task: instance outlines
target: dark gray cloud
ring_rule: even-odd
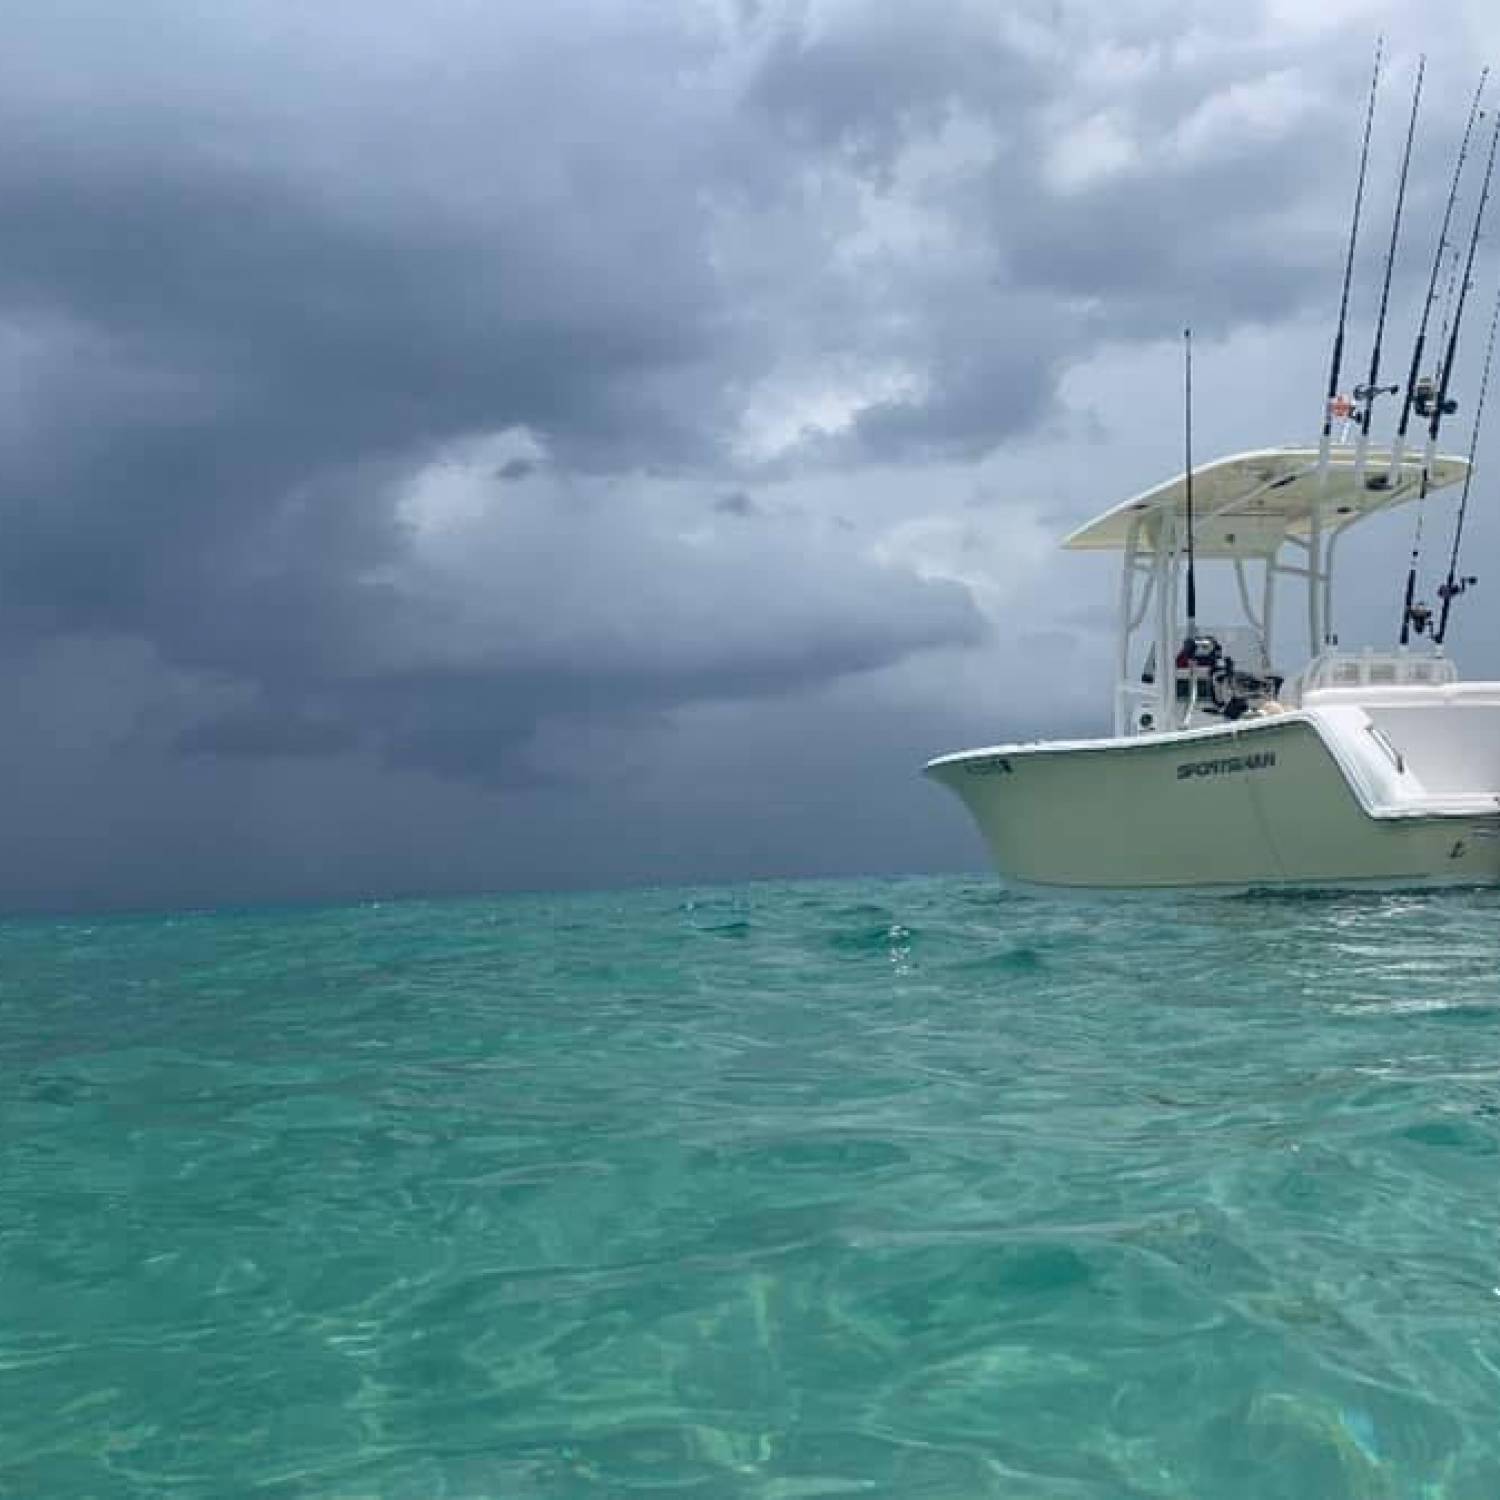
[[[409,17],[339,0],[312,10],[273,0],[248,9],[25,2],[0,65],[0,192],[8,225],[0,247],[0,666],[25,709],[6,749],[18,832],[0,872],[4,900],[129,901],[695,873],[766,817],[737,797],[683,792],[663,844],[661,767],[685,748],[828,814],[792,817],[735,869],[830,868],[829,839],[868,865],[936,848],[902,813],[881,843],[853,808],[935,806],[908,763],[1010,719],[1020,689],[1041,691],[1051,724],[1081,728],[1104,669],[1079,669],[1060,692],[1033,673],[1041,649],[1087,661],[1106,581],[1056,629],[1038,535],[1078,507],[1078,475],[1113,474],[1103,505],[1155,454],[1068,391],[1076,372],[1123,360],[1128,408],[1150,418],[1156,344],[1190,314],[1209,340],[1254,331],[1294,349],[1330,305],[1369,35],[1383,20],[1408,62],[1394,7],[1338,7],[1317,19],[1271,1],[1233,11],[1190,3],[955,5],[936,15],[865,3],[640,6],[585,0],[532,10],[441,4]],[[1423,149],[1442,157],[1462,102],[1435,98]],[[578,805],[623,832],[602,864]],[[1481,18],[1432,62],[1458,76]],[[837,744],[840,724],[860,744],[820,759],[799,724]],[[1442,173],[1424,174],[1412,220],[1427,221]],[[922,685],[927,672],[948,674],[954,702]]]
[[[1053,87],[992,8],[962,4],[950,8],[937,26],[920,11],[877,5],[816,15],[795,11],[771,28],[746,98],[750,105],[763,111],[775,130],[789,138],[797,148],[832,153],[886,191],[895,186],[896,162],[915,137],[940,132],[956,109],[977,110],[989,118],[1003,112],[1013,130]]]
[[[721,495],[714,503],[713,508],[716,513],[746,518],[761,514],[760,508],[748,493],[742,490],[737,490]]]

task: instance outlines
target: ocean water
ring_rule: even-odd
[[[383,904],[317,911],[0,923],[0,1495],[12,1500],[135,1497],[765,1497],[1057,1497],[1496,1499],[1500,1481],[1500,894],[1255,897],[1074,905],[1008,894],[979,877]]]

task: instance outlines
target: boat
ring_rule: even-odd
[[[1184,637],[1180,622],[1188,510],[1186,474],[1115,507],[1066,537],[1066,548],[1121,556],[1113,735],[1095,739],[999,744],[938,757],[925,773],[958,794],[977,824],[999,874],[1021,885],[1087,889],[1438,886],[1500,883],[1500,682],[1462,681],[1446,648],[1431,641],[1383,651],[1326,645],[1339,541],[1350,528],[1422,494],[1422,459],[1400,464],[1396,480],[1373,488],[1369,478],[1389,479],[1389,450],[1369,448],[1362,475],[1354,446],[1332,447],[1322,475],[1316,449],[1272,449],[1224,458],[1195,470],[1194,560],[1233,571],[1242,619]],[[1284,677],[1272,663],[1270,645],[1283,580],[1303,596],[1310,656],[1297,674]],[[1427,494],[1466,480],[1471,466],[1463,457],[1438,456],[1428,470]]]
[[[1498,295],[1467,457],[1439,453],[1442,420],[1457,407],[1449,388],[1500,136],[1497,116],[1463,273],[1449,281],[1458,288],[1435,376],[1422,374],[1428,324],[1452,242],[1448,234],[1485,82],[1476,91],[1452,180],[1405,387],[1379,384],[1381,347],[1425,64],[1419,62],[1368,378],[1350,397],[1337,395],[1380,62],[1377,48],[1320,444],[1254,451],[1193,465],[1191,333],[1185,342],[1185,463],[1182,475],[1111,508],[1064,539],[1065,548],[1120,555],[1113,732],[1104,738],[998,744],[942,755],[926,764],[926,774],[961,797],[1003,878],[1030,887],[1099,890],[1418,887],[1500,884],[1500,681],[1463,681],[1446,647],[1450,610],[1474,580],[1459,573],[1460,548],[1500,316]],[[1424,519],[1434,493],[1463,486],[1438,611],[1417,598],[1419,546],[1414,548],[1395,646],[1346,649],[1333,626],[1339,542],[1353,527],[1407,505]],[[1221,626],[1199,625],[1198,565],[1232,571],[1238,617]],[[1297,629],[1305,619],[1308,653],[1299,671],[1285,674],[1276,662],[1278,604],[1284,594],[1299,595]],[[1370,442],[1376,398],[1402,394],[1401,417],[1388,448]],[[1425,448],[1408,452],[1406,438],[1414,412],[1427,424]]]

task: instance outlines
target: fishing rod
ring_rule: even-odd
[[[1427,291],[1408,374],[1399,421],[1392,447],[1388,485],[1398,484],[1412,411],[1416,400],[1432,309],[1435,302],[1445,254],[1449,247],[1448,237],[1483,93],[1489,73],[1488,66],[1482,70],[1468,114],[1442,220]],[[1419,510],[1417,526],[1420,535],[1421,515]],[[1410,588],[1415,589],[1414,573],[1410,581]],[[1411,605],[1410,590],[1405,605]]]
[[[1377,42],[1366,115],[1356,192],[1343,277],[1339,315],[1333,347],[1318,458],[1317,470],[1321,482],[1326,482],[1331,444],[1334,405],[1337,400],[1356,247],[1366,181],[1370,145],[1383,53],[1383,36]]]
[[[1367,382],[1354,390],[1355,401],[1361,403],[1355,465],[1356,488],[1364,481],[1374,404],[1378,395],[1395,394],[1400,390],[1399,384],[1383,387],[1378,383],[1384,333],[1387,320],[1393,271],[1397,255],[1406,192],[1425,73],[1425,54],[1418,61],[1410,115],[1400,170],[1389,244],[1385,261],[1381,294]]]
[[[1468,463],[1458,509],[1446,580],[1438,591],[1442,604],[1439,622],[1434,634],[1435,644],[1442,645],[1445,641],[1453,599],[1478,582],[1475,576],[1456,577],[1483,412],[1490,381],[1497,334],[1500,324],[1500,288],[1498,288],[1490,325],[1482,374],[1467,459]]]
[[[1453,323],[1443,361],[1440,382],[1432,408],[1418,498],[1419,508],[1430,490],[1430,480],[1442,418],[1457,405],[1449,401],[1448,393],[1467,296],[1472,284],[1473,267],[1492,182],[1497,149],[1500,145],[1500,114],[1496,115],[1487,161],[1454,314]],[[1407,605],[1402,624],[1401,645],[1407,645],[1412,628],[1421,633],[1430,621],[1430,611],[1425,606],[1411,603],[1410,596],[1414,586],[1409,580]]]
[[[1463,246],[1455,243],[1450,250],[1448,274],[1442,300],[1442,313],[1439,330],[1438,345],[1440,349],[1446,348],[1459,284],[1459,277],[1463,254]],[[1434,389],[1441,376],[1441,366],[1433,371],[1431,379]],[[1421,392],[1419,383],[1418,399],[1420,400]]]

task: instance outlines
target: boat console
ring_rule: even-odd
[[[1116,736],[1162,734],[1277,711],[1283,706],[1283,677],[1270,660],[1281,585],[1300,592],[1309,663],[1286,698],[1295,704],[1312,679],[1306,674],[1372,674],[1368,680],[1437,680],[1444,658],[1428,651],[1353,658],[1336,651],[1332,626],[1334,557],[1340,537],[1352,524],[1416,498],[1423,483],[1422,462],[1378,450],[1334,447],[1324,464],[1317,450],[1286,448],[1247,453],[1200,466],[1194,473],[1197,500],[1192,523],[1193,552],[1199,564],[1229,564],[1244,623],[1183,632],[1183,587],[1188,556],[1188,499],[1185,475],[1114,507],[1070,536],[1063,545],[1073,550],[1116,551],[1122,558],[1117,639]],[[1434,456],[1425,483],[1429,493],[1464,479],[1470,465],[1462,457]],[[1146,645],[1144,670],[1132,671],[1139,641]],[[1163,674],[1156,664],[1171,660],[1173,670]]]

